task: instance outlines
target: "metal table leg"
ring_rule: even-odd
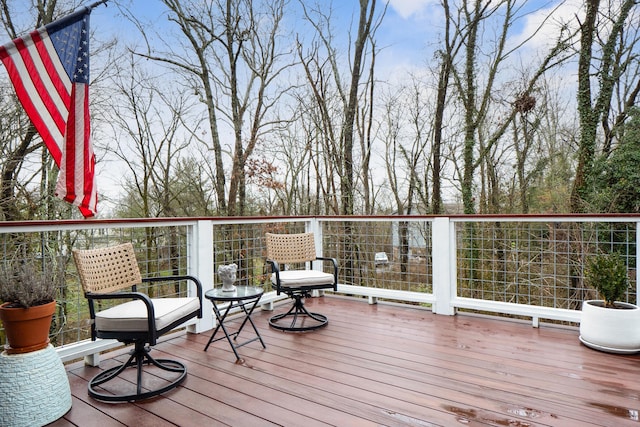
[[[211,343],[226,338],[230,345],[235,355],[237,360],[242,360],[236,348],[241,347],[254,341],[259,340],[263,348],[267,348],[251,317],[252,314],[260,299],[259,297],[251,300],[242,300],[234,303],[230,301],[222,313],[217,304],[213,303],[213,308],[218,324],[203,351],[207,351]],[[224,323],[231,309],[240,306],[245,316],[238,330],[234,332],[229,332]],[[256,335],[256,337],[237,344],[237,337],[248,322],[250,323]],[[224,337],[215,338],[220,328],[224,332]],[[246,308],[250,303],[250,309]]]

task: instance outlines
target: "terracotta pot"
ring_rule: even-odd
[[[49,343],[49,331],[53,315],[56,308],[56,301],[45,304],[28,308],[16,308],[6,307],[12,303],[5,303],[0,306],[0,319],[3,323],[8,343],[5,346],[5,351],[9,354],[14,354],[25,353],[44,349]]]

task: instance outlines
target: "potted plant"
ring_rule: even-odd
[[[49,342],[49,330],[56,307],[55,299],[59,286],[64,278],[64,270],[62,261],[59,268],[42,259],[18,262],[4,261],[0,266],[0,317],[3,325],[7,341],[4,352],[0,353],[0,372],[2,376],[0,383],[0,425],[25,426],[46,425],[60,418],[71,408],[72,402],[69,380],[63,364],[57,352]]]
[[[589,261],[585,274],[585,280],[587,284],[595,289],[602,298],[601,300],[587,300],[583,302],[580,326],[580,341],[591,348],[614,353],[634,353],[640,351],[640,308],[636,305],[620,301],[623,297],[629,286],[627,266],[621,256],[615,253],[598,254]]]
[[[53,268],[39,267],[33,262],[28,261],[24,262],[7,262],[0,273],[0,299],[3,303],[0,307],[0,318],[3,324],[7,340],[5,348],[8,354],[15,354],[31,352],[45,348],[49,342],[49,331],[56,304],[55,300],[57,289]]]

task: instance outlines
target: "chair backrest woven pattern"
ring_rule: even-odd
[[[73,254],[80,280],[85,293],[107,293],[125,290],[130,290],[133,285],[141,284],[142,280],[138,264],[135,255],[132,243],[126,243],[120,245],[103,248],[84,250],[73,249]]]
[[[298,263],[316,260],[316,253],[313,233],[285,234],[279,234],[265,233],[267,252],[267,257],[272,260],[276,261],[280,264]]]

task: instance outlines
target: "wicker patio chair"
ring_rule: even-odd
[[[272,316],[269,321],[270,326],[276,329],[286,331],[307,331],[317,329],[326,325],[328,321],[327,317],[322,314],[309,312],[304,306],[303,299],[309,296],[312,290],[329,289],[337,290],[337,280],[338,270],[336,258],[316,257],[314,237],[313,233],[287,234],[278,234],[266,233],[267,261],[271,266],[272,270],[271,280],[277,294],[284,293],[294,300],[293,306],[286,312]],[[330,262],[333,269],[331,273],[313,269],[314,261],[321,261],[323,265]]]
[[[88,386],[89,395],[99,400],[110,401],[136,401],[158,395],[174,388],[186,378],[187,370],[184,364],[178,361],[166,359],[155,359],[149,354],[151,346],[155,345],[159,337],[195,317],[202,317],[202,285],[194,276],[182,276],[142,278],[132,244],[126,244],[97,249],[81,250],[74,249],[73,254],[82,287],[89,304],[92,339],[115,339],[125,344],[134,344],[129,359],[123,364],[103,371],[91,379]],[[193,282],[197,289],[197,297],[183,297],[151,298],[136,288],[144,283],[148,283],[150,288],[157,288],[159,282],[186,281]],[[129,368],[136,369],[136,378],[135,391],[122,391],[124,381],[115,381],[114,391],[107,390],[104,384],[115,379]],[[171,372],[170,379],[157,385],[157,379],[147,373],[145,377],[154,381],[143,382],[144,365],[152,365],[162,370]],[[104,300],[122,300],[113,302],[119,304],[100,310]]]

